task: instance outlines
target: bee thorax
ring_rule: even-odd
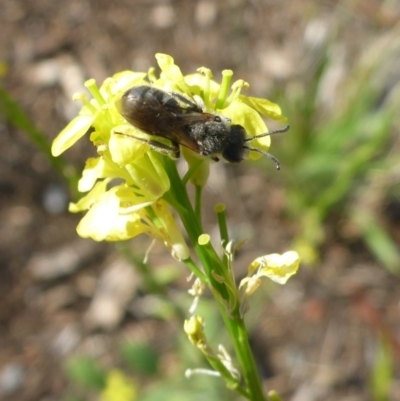
[[[190,134],[196,141],[199,146],[199,153],[205,156],[217,154],[220,154],[229,142],[229,127],[225,123],[221,121],[208,121],[204,123],[193,124],[191,127]]]

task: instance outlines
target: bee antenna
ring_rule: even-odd
[[[267,157],[275,163],[277,171],[278,170],[280,170],[280,164],[278,160],[272,155],[260,149],[245,145],[243,148],[260,153],[265,156]],[[283,132],[285,132],[284,130]]]
[[[275,164],[277,170],[280,170],[280,164],[278,160],[272,155],[260,149],[256,148],[246,145],[244,145],[243,148],[260,153],[265,156],[272,160]],[[276,130],[266,133],[247,138],[243,141],[248,142],[249,142],[255,139],[261,138],[267,136],[275,134],[287,132],[289,130],[290,126],[289,125],[285,127],[286,128]]]
[[[283,133],[288,131],[290,127],[289,125],[285,127],[286,128],[276,130],[262,134],[251,137],[245,139],[245,142],[252,141],[252,140],[267,136],[275,134]]]

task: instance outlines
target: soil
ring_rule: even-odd
[[[1,0],[0,60],[8,68],[1,83],[50,142],[79,110],[71,99],[72,93],[84,91],[83,81],[92,77],[99,83],[116,72],[127,69],[146,71],[155,64],[154,53],[171,54],[184,73],[194,72],[199,66],[208,66],[219,80],[222,69],[232,69],[237,77],[250,82],[252,95],[259,96],[287,87],[300,76],[306,31],[317,21],[331,29],[338,26],[328,21],[341,21],[342,30],[333,36],[354,58],[369,41],[391,27],[399,18],[399,5],[386,10],[376,0],[356,1],[347,7],[334,1],[319,2],[243,0],[214,1],[154,0],[147,1],[63,0]],[[138,273],[131,273],[115,245],[78,239],[75,228],[80,218],[65,211],[70,197],[65,183],[43,154],[22,131],[0,116],[0,398],[10,401],[59,400],[74,390],[64,371],[66,360],[73,355],[87,355],[98,359],[100,364],[108,369],[121,363],[115,350],[123,339],[149,341],[164,355],[164,373],[173,368],[176,355],[167,342],[181,330],[180,321],[166,322],[153,316],[146,308],[147,295]],[[275,388],[286,400],[372,400],[370,380],[382,336],[390,344],[394,365],[390,400],[400,400],[399,362],[400,346],[399,280],[378,264],[360,240],[348,241],[335,235],[335,229],[327,226],[328,240],[323,246],[320,268],[305,267],[284,287],[274,288],[252,305],[252,343],[267,388]],[[226,204],[230,228],[236,238],[249,238],[234,264],[239,278],[243,275],[249,262],[259,255],[288,250],[297,227],[284,213],[284,190],[279,185],[273,163],[266,163],[264,171],[253,164],[229,165],[220,163],[213,166],[212,177],[205,193],[205,228],[212,234],[217,232],[213,206],[221,201]],[[127,279],[116,284],[130,295],[123,299],[113,315],[96,310],[93,301],[113,274]],[[150,253],[151,266],[174,265],[180,277],[169,291],[187,291],[186,273],[160,245]],[[66,163],[79,169],[93,152],[88,141],[83,141],[65,154]],[[141,257],[152,241],[139,237],[129,244]],[[389,223],[391,233],[399,233],[399,222],[394,219]],[[87,400],[96,397],[84,393]]]

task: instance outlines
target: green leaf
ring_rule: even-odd
[[[98,366],[96,362],[92,359],[87,357],[76,356],[67,361],[66,368],[66,373],[70,380],[79,384],[85,386],[93,388],[100,389],[104,388],[106,376],[106,372]]]
[[[147,345],[143,344],[138,344],[126,343],[122,345],[121,350],[122,357],[127,364],[136,371],[144,375],[148,376],[152,376],[156,374],[158,369],[159,356],[152,348]]]
[[[376,355],[376,359],[375,366],[372,372],[370,380],[371,390],[375,401],[390,401],[390,388],[394,380],[393,352],[390,348],[390,345],[382,339],[381,339],[378,344]]]

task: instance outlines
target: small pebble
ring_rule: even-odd
[[[53,214],[53,215],[62,213],[67,210],[68,202],[68,195],[66,190],[62,186],[56,185],[49,185],[46,189],[43,196],[43,205],[45,209],[48,213]]]
[[[24,381],[25,375],[24,369],[21,364],[16,363],[13,362],[6,364],[0,372],[0,394],[6,395],[10,395],[19,389]]]
[[[70,275],[80,267],[83,266],[88,259],[93,256],[97,248],[97,244],[92,241],[88,241],[80,239],[57,249],[51,252],[41,253],[35,253],[28,262],[27,268],[36,279],[43,281],[51,280]]]

